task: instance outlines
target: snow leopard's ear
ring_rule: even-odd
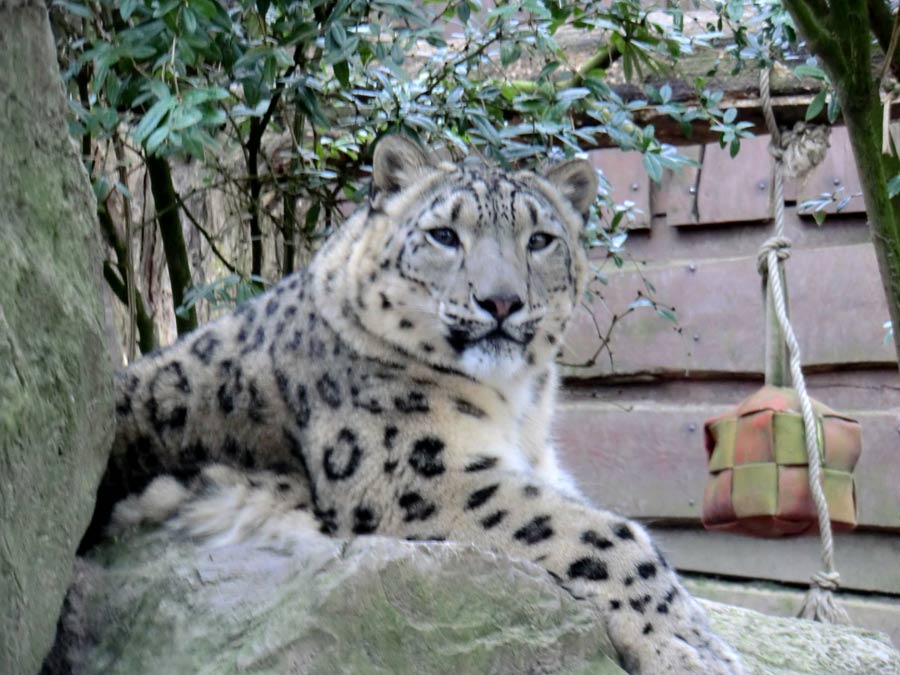
[[[419,145],[407,137],[397,134],[385,136],[379,140],[375,148],[373,160],[373,190],[391,193],[399,191],[407,187],[415,181],[421,173],[434,166],[426,151]]]
[[[584,159],[570,159],[552,167],[545,172],[543,177],[555,187],[566,201],[570,203],[577,212],[587,219],[591,205],[596,198],[597,194],[598,180],[596,172],[590,162]]]

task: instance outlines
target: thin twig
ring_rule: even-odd
[[[183,198],[176,195],[177,202],[184,214],[193,225],[203,236],[209,245],[211,250],[216,256],[231,273],[239,274],[237,268],[226,259],[216,246],[211,236],[208,232],[193,215],[187,206]]]

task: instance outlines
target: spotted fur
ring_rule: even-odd
[[[575,159],[541,175],[479,167],[435,165],[425,151],[400,137],[387,137],[375,151],[371,200],[321,250],[308,270],[293,275],[227,317],[203,327],[166,350],[143,358],[118,377],[117,440],[100,493],[95,533],[116,501],[130,495],[117,509],[118,526],[148,519],[220,544],[251,538],[280,541],[310,527],[341,538],[377,534],[413,540],[445,539],[472,542],[537,562],[574,595],[596,604],[625,665],[632,673],[738,673],[741,667],[731,650],[708,628],[702,610],[686,593],[641,526],[588,505],[558,464],[549,434],[557,381],[554,359],[567,323],[584,288],[587,261],[578,241],[597,183],[589,163]]]

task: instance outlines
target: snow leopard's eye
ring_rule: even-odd
[[[545,249],[557,238],[549,233],[539,232],[534,234],[529,238],[528,245],[528,250],[532,252],[540,251]]]
[[[446,227],[440,227],[432,229],[426,231],[426,236],[435,244],[448,248],[458,248],[461,244],[460,240],[457,234],[453,229]]]

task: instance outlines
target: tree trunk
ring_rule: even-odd
[[[870,105],[868,110],[855,110],[855,106],[844,112],[844,118],[854,152],[871,233],[890,317],[894,330],[894,344],[900,365],[900,197],[888,198],[887,181],[900,172],[900,163],[896,156],[881,155],[881,112],[876,91],[875,105]],[[842,101],[847,97],[839,93]]]
[[[894,155],[882,155],[882,107],[877,83],[872,74],[873,17],[877,17],[862,0],[833,0],[828,11],[823,12],[809,0],[785,0],[785,4],[801,34],[828,74],[840,102],[860,178],[864,201],[890,317],[894,330],[894,343],[900,368],[900,196],[890,199],[887,186],[889,179],[900,173],[900,160]],[[872,6],[880,0],[869,0]]]
[[[170,167],[164,158],[149,155],[146,161],[160,232],[164,247],[175,310],[183,304],[185,290],[192,285],[191,272],[182,230],[179,213],[178,197],[174,187]],[[198,326],[196,310],[192,307],[184,318],[176,313],[176,327],[179,335],[189,332]]]

